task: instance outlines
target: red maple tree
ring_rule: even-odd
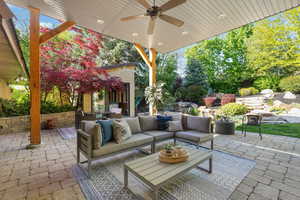
[[[110,76],[109,75],[106,70],[97,67],[99,60],[99,53],[101,48],[102,36],[101,34],[84,28],[72,27],[69,31],[66,38],[56,37],[41,46],[41,65],[42,69],[41,78],[41,87],[44,92],[44,96],[43,100],[46,101],[47,95],[57,87],[60,93],[68,94],[71,105],[78,101],[78,98],[84,93],[96,92],[102,89],[123,89],[123,84],[119,78]],[[41,27],[41,32],[47,32],[49,28]]]

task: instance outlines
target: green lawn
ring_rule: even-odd
[[[262,133],[268,134],[277,135],[287,136],[300,138],[300,124],[263,124],[261,125],[262,131]],[[258,127],[252,126],[248,126],[247,128],[247,132],[257,132],[258,134]],[[242,131],[242,126],[240,125],[236,127],[236,130]]]

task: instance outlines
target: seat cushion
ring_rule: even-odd
[[[153,130],[155,131],[147,131],[142,133],[153,137],[154,137],[154,141],[158,141],[168,139],[170,139],[174,137],[174,133],[173,132],[163,131],[159,131]]]
[[[127,121],[128,124],[131,130],[132,134],[140,133],[141,131],[141,129],[139,119],[138,117],[134,117],[130,118],[129,117],[127,118],[123,118],[123,120]]]
[[[133,135],[128,139],[123,142],[124,143],[118,144],[113,141],[109,142],[103,146],[99,149],[95,150],[93,150],[92,155],[94,158],[97,157],[113,153],[121,151],[124,151],[131,148],[138,147],[145,144],[150,143],[153,141],[153,137],[148,135],[142,134],[137,134]]]
[[[200,143],[208,141],[213,139],[213,134],[209,133],[204,133],[192,130],[188,130],[190,131],[182,131],[176,132],[176,138],[188,140],[193,142]]]
[[[211,123],[211,118],[205,117],[191,116],[187,116],[187,129],[193,130],[197,130],[197,131],[206,133],[210,133]]]
[[[157,130],[157,123],[156,116],[139,116],[140,125],[143,132],[145,131],[156,130]]]

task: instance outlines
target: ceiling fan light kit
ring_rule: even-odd
[[[146,8],[146,13],[142,15],[138,15],[125,17],[120,20],[123,21],[127,21],[136,19],[140,18],[149,17],[149,22],[147,32],[148,35],[152,35],[154,32],[156,21],[157,17],[158,18],[166,22],[176,26],[179,27],[183,26],[184,22],[183,21],[171,16],[162,13],[176,7],[186,2],[188,0],[171,0],[161,6],[156,6],[155,1],[156,0],[153,1],[153,5],[152,6],[146,1],[148,0],[134,0],[141,5],[145,8]]]

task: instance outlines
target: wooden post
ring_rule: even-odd
[[[30,113],[31,117],[31,128],[30,145],[39,145],[41,142],[40,130],[41,128],[40,103],[40,50],[39,45],[40,45],[39,41],[40,37],[39,35],[40,29],[40,19],[39,21],[40,14],[40,10],[36,8],[29,7],[30,13],[30,83],[31,105]]]
[[[157,67],[156,63],[157,51],[153,48],[150,49],[150,56],[148,57],[145,52],[143,48],[140,44],[134,43],[135,47],[143,59],[144,61],[147,65],[149,69],[149,86],[155,86],[156,84],[156,79]],[[157,108],[153,105],[151,104],[150,103],[149,108],[150,115],[156,114],[157,112]]]
[[[41,90],[40,81],[40,44],[45,42],[74,25],[75,23],[71,21],[68,21],[41,36],[40,35],[40,10],[33,7],[29,7],[30,15],[30,42],[29,40],[30,47],[30,91],[31,105],[30,109],[31,123],[31,127],[30,144],[28,148],[38,146],[41,142],[41,134],[40,136],[41,122],[40,109],[41,105],[40,100],[40,88]]]

